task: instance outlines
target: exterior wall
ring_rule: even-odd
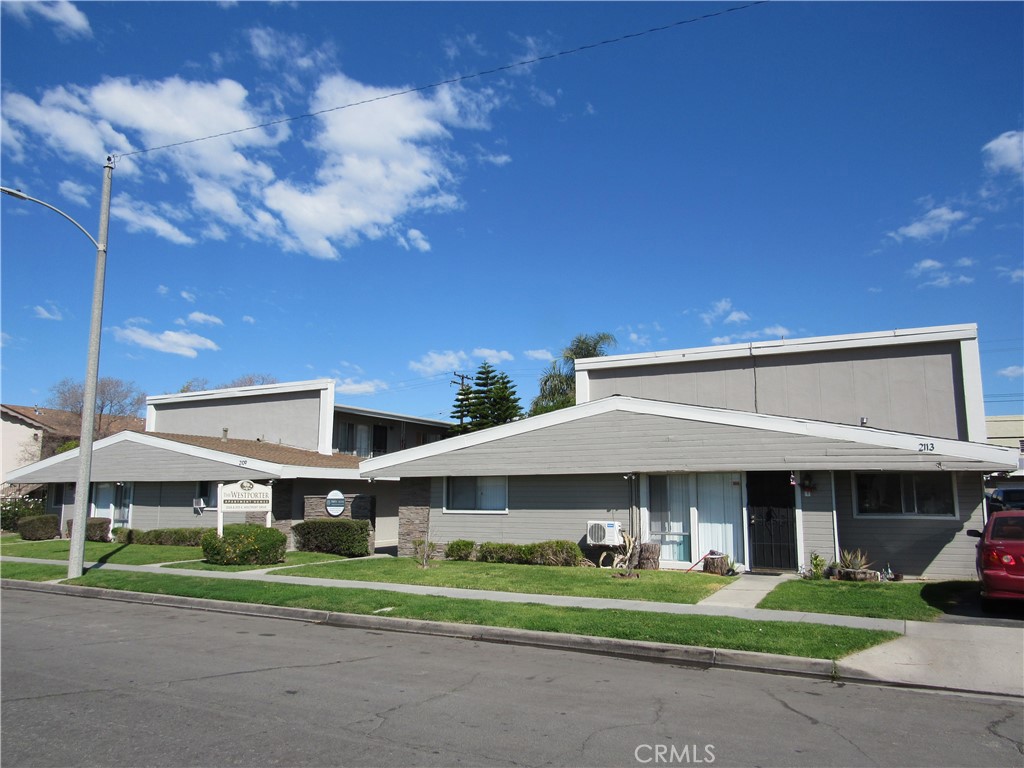
[[[370,523],[369,536],[369,549],[372,554],[376,548],[375,527],[370,513],[374,505],[375,500],[372,496],[358,495],[351,498],[346,497],[346,504],[344,512],[336,518],[329,516],[326,510],[326,495],[322,496],[307,496],[304,500],[304,511],[303,516],[304,520],[323,519],[365,519]]]
[[[808,492],[801,490],[799,500],[802,512],[802,565],[809,567],[811,554],[816,553],[830,561],[837,559],[839,553],[835,551],[835,537],[832,484],[832,472],[816,472],[814,473],[801,473],[801,482],[810,474],[815,487]]]
[[[42,428],[33,427],[21,421],[9,416],[5,411],[0,427],[0,451],[2,451],[2,474],[0,478],[4,477],[12,470],[39,460],[41,453],[43,438],[43,432]],[[4,483],[4,494],[8,492],[8,486]]]
[[[874,347],[759,356],[588,370],[590,401],[616,394],[666,401],[857,425],[863,416],[870,427],[965,440],[969,440],[963,388],[963,365],[958,341],[946,341],[900,347]]]
[[[575,541],[585,546],[587,522],[593,520],[612,520],[622,522],[624,530],[628,530],[630,505],[629,486],[621,474],[613,475],[517,477],[508,477],[508,514],[484,514],[445,512],[443,508],[443,478],[435,478],[431,481],[429,539],[442,547],[454,539],[469,539],[477,542],[528,543],[556,539]]]
[[[428,478],[403,478],[400,482],[399,531],[398,556],[409,557],[415,555],[412,542],[418,539],[424,540],[428,539],[428,530],[431,507],[440,499],[439,491],[435,490],[439,483]]]
[[[255,396],[150,404],[154,416],[149,431],[159,432],[220,437],[224,428],[229,429],[229,437],[242,439],[257,440],[315,451],[320,449],[319,437],[321,398],[319,390],[267,394],[259,397]]]
[[[968,528],[982,529],[983,525],[983,504],[982,475],[978,473],[955,473],[958,517],[946,519],[928,518],[918,519],[911,515],[891,519],[855,517],[853,512],[852,475],[848,472],[836,472],[835,476],[839,545],[846,550],[863,549],[878,570],[888,565],[895,571],[906,575],[934,579],[970,579],[975,577],[975,540],[965,535]]]
[[[209,509],[202,514],[196,513],[192,505],[196,490],[196,482],[140,482],[133,485],[133,499],[130,518],[130,528],[138,530],[148,530],[166,528],[217,528],[217,512]],[[225,513],[224,524],[246,523],[244,513]]]
[[[376,547],[390,547],[398,545],[400,484],[392,481],[377,481],[371,484],[365,481],[304,480],[296,482],[293,492],[292,507],[295,521],[326,516],[325,496],[332,490],[340,490],[346,497],[346,517],[350,516],[353,507],[372,504],[375,513],[374,530],[374,542]]]

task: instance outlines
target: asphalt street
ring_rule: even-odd
[[[298,622],[9,590],[2,596],[2,678],[0,688],[2,757],[5,768],[20,766],[635,766],[639,765],[794,766],[1022,766],[1024,721],[1021,700],[917,691],[716,669],[702,670],[568,652],[437,637],[339,628]]]

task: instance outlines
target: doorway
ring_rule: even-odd
[[[796,489],[791,472],[748,472],[746,477],[749,536],[751,552],[751,567],[755,570],[797,570],[796,521]]]

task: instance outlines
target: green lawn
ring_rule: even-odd
[[[304,608],[366,615],[387,609],[381,616],[494,626],[709,647],[735,649],[833,660],[898,637],[896,633],[845,628],[804,623],[760,622],[725,617],[683,616],[617,610],[568,608],[412,595],[371,589],[342,589],[195,577],[95,570],[69,583],[102,588]]]
[[[202,548],[196,547],[145,545],[96,542],[85,541],[85,562],[106,562],[114,564],[139,565],[203,558]],[[70,547],[70,540],[58,539],[34,542],[19,541],[0,541],[0,554],[7,556],[59,560],[67,560]]]
[[[344,557],[336,555],[312,552],[296,551],[286,552],[284,563],[270,566],[266,565],[239,565],[229,566],[212,564],[205,561],[193,562],[185,562],[169,563],[163,567],[172,569],[184,569],[222,571],[241,571],[256,570],[268,568],[283,568],[314,563],[329,563],[346,559]],[[290,575],[293,571],[287,570],[280,573]]]
[[[307,566],[288,570],[287,575],[474,589],[521,593],[626,599],[689,604],[694,604],[731,582],[730,578],[701,573],[685,573],[669,571],[638,571],[639,579],[623,579],[615,576],[619,572],[609,569],[533,566],[454,561],[436,561],[427,569],[421,569],[412,558],[377,558],[371,559],[349,560],[343,563]]]
[[[759,608],[919,621],[931,621],[955,605],[972,591],[977,592],[977,583],[968,581],[929,582],[855,582],[801,579],[783,582],[758,604]]]
[[[64,566],[29,563],[0,562],[0,578],[28,581],[49,581],[66,579],[68,569]]]

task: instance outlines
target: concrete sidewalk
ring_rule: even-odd
[[[332,624],[464,636],[497,642],[512,642],[663,661],[764,671],[1024,698],[1024,626],[931,623],[759,609],[754,606],[779,583],[795,576],[744,575],[697,605],[503,592],[276,575],[267,572],[281,568],[231,572],[167,568],[156,565],[137,566],[102,564],[101,569],[235,580],[254,580],[321,587],[371,589],[463,599],[478,599],[600,609],[613,609],[687,615],[731,616],[750,620],[800,622],[900,632],[901,637],[833,663],[820,660],[733,651],[638,643],[546,633],[412,621],[392,618],[278,609],[271,612],[285,618],[290,610],[295,618]],[[125,600],[134,594],[60,584],[60,592]],[[167,604],[211,610],[222,609],[213,601],[168,597]],[[29,559],[3,556],[0,561],[29,562],[66,565],[66,561]],[[4,587],[28,588],[49,586],[23,582],[4,581]],[[232,603],[231,612],[256,611],[258,607]],[[138,595],[140,601],[150,603],[162,596]]]

